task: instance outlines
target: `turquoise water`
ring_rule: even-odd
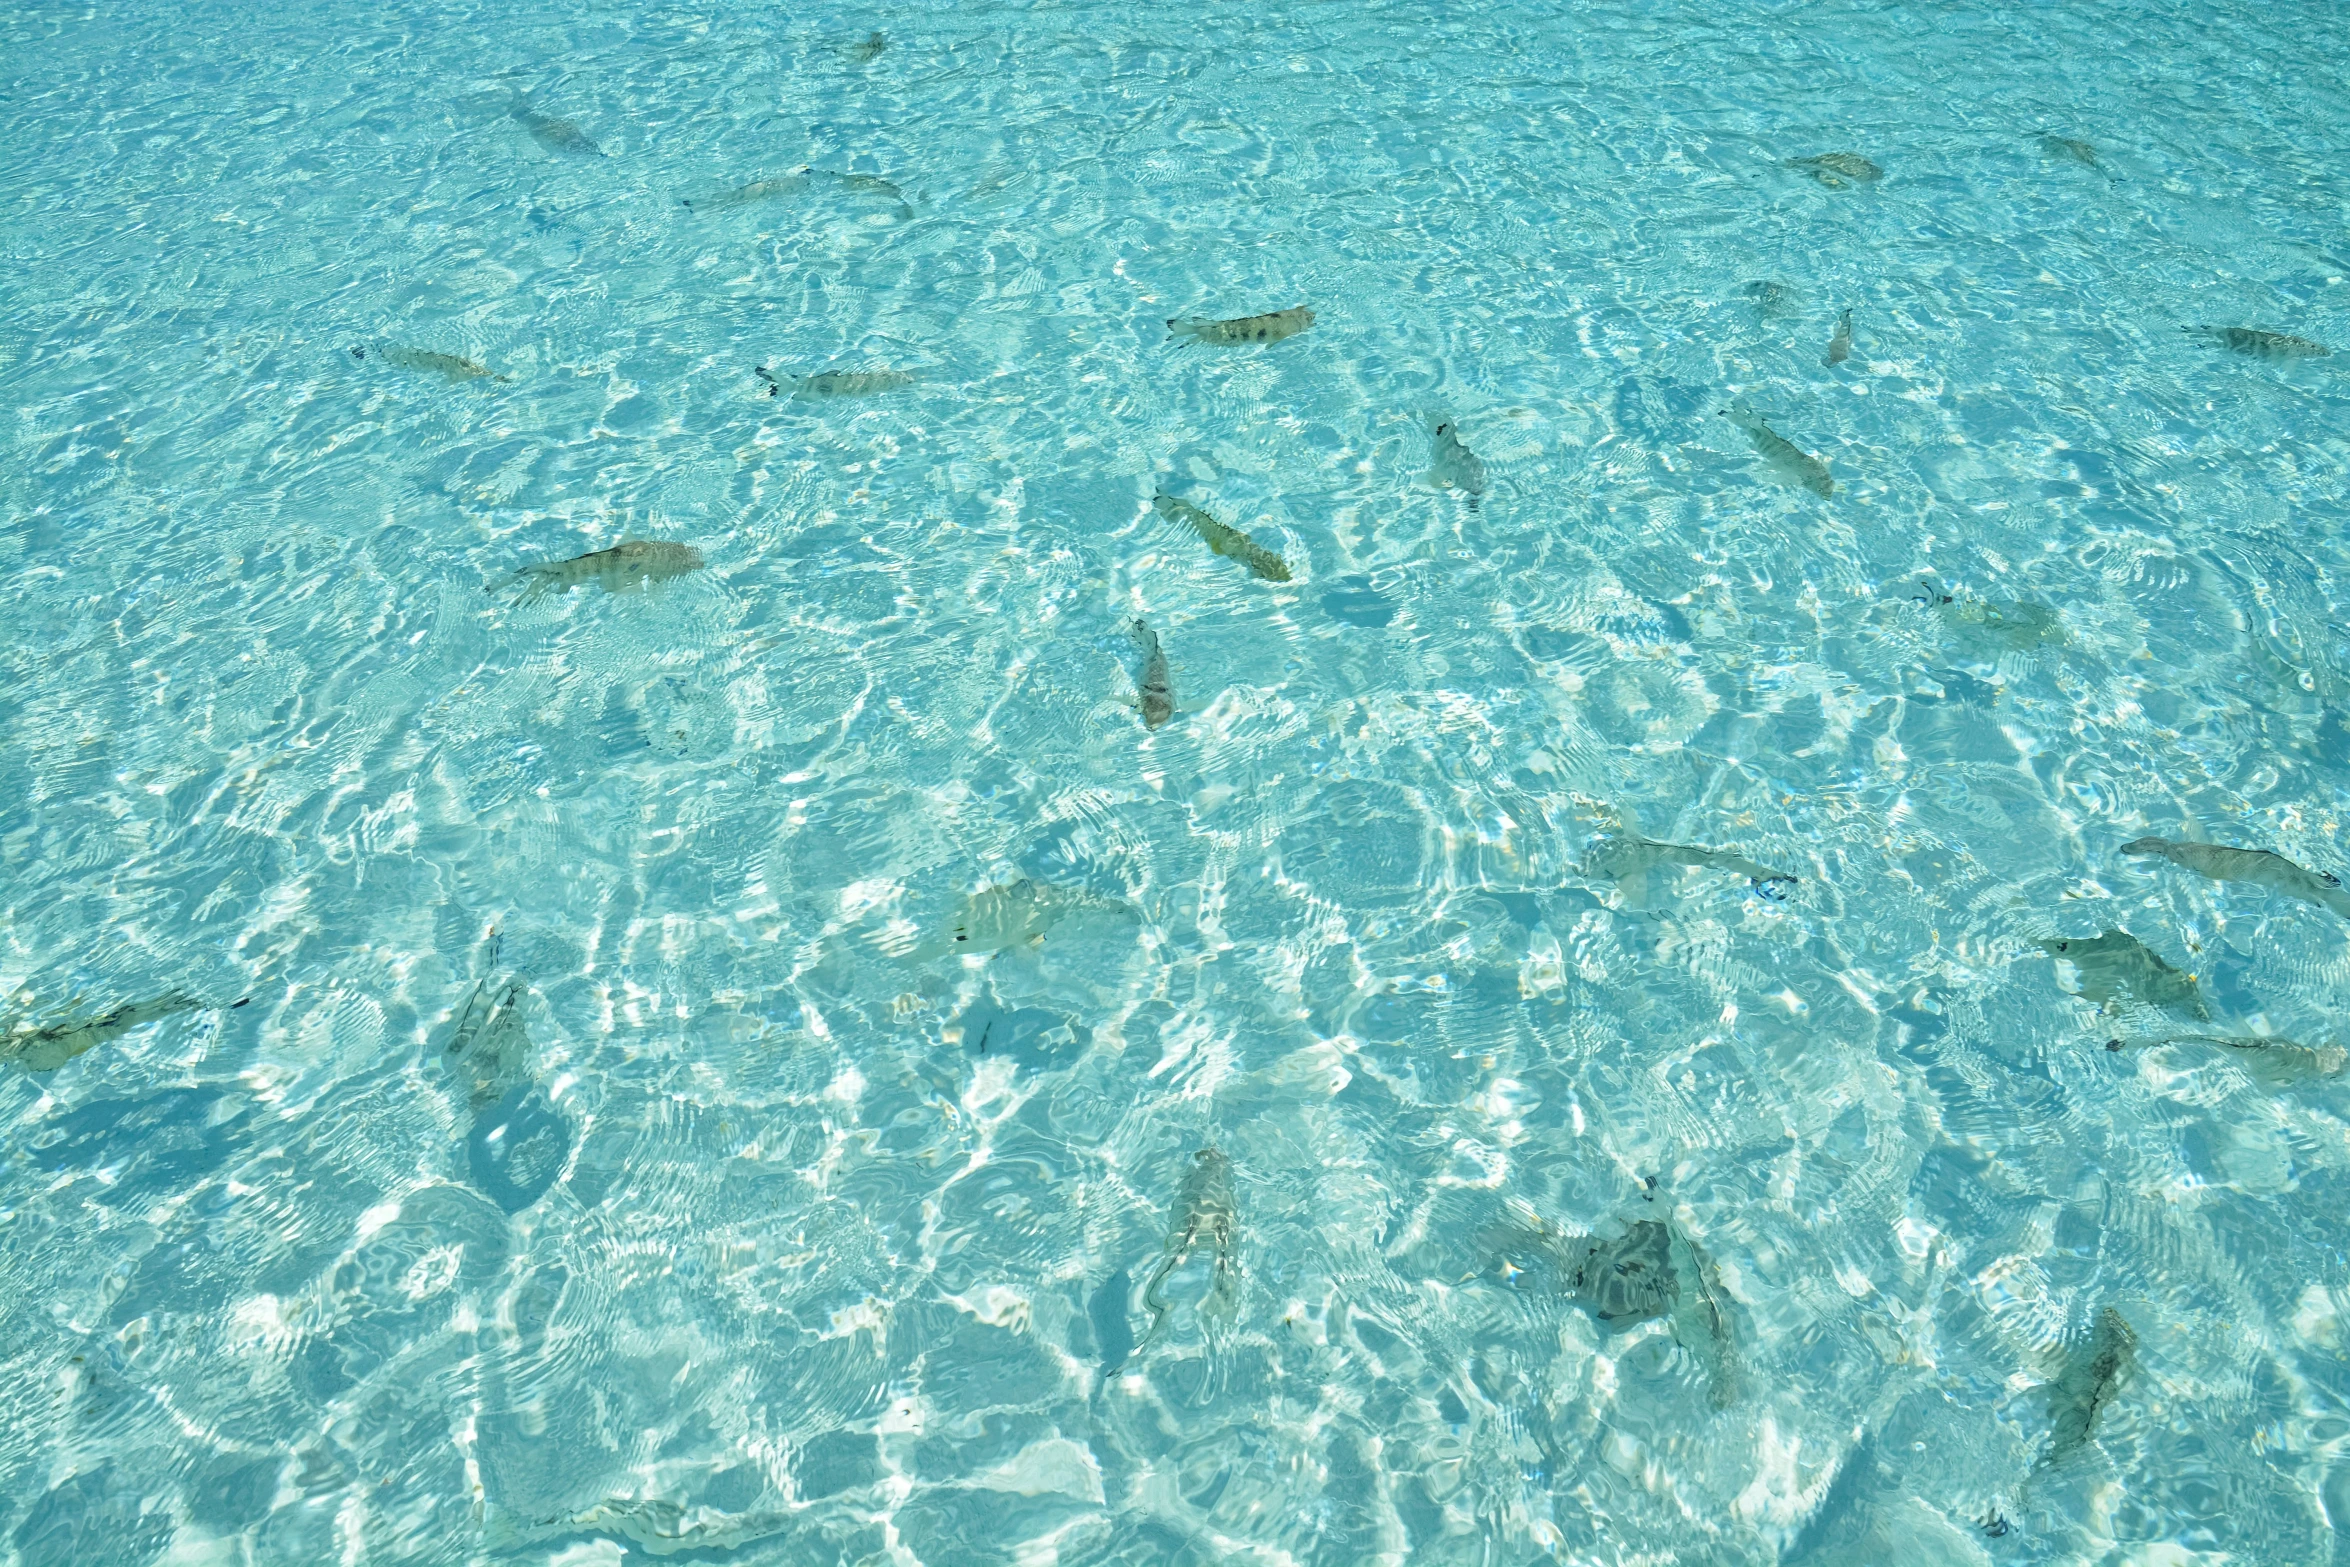
[[[0,14],[0,374],[9,390],[0,476],[0,1023],[0,1543],[6,1563],[1483,1564],[2331,1563],[2350,1502],[2350,1092],[2341,1073],[2349,895],[2304,873],[2221,880],[2121,846],[2147,837],[2272,849],[2308,873],[2345,871],[2350,583],[2350,15],[2322,4],[1962,9],[1820,4],[473,8],[20,5]],[[1171,343],[1165,323],[1311,307],[1312,326],[1264,346]],[[1288,579],[1213,550],[1161,490],[1246,533]],[[605,562],[513,579],[632,539],[673,543],[653,581]],[[2257,327],[2337,352],[2243,354],[2194,327]],[[1173,714],[1151,713],[1137,619],[1164,649]]]

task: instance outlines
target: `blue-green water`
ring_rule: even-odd
[[[491,8],[20,5],[0,13],[0,594],[0,1546],[8,1563],[1169,1564],[2330,1563],[2350,1504],[2350,1089],[2341,1073],[2350,744],[2350,16],[2332,6],[1444,5]],[[2271,849],[2310,873],[2221,880],[2121,846],[2146,837]],[[1311,327],[1265,346],[1169,343],[1166,322],[1309,308]],[[651,583],[588,563],[573,589],[515,573],[641,539],[676,544]],[[1280,571],[1215,551],[1161,490],[1248,534]],[[2190,327],[2257,327],[2337,351],[2251,355]],[[1164,649],[1173,716],[1150,712],[1138,618]],[[831,397],[818,372],[891,374]]]

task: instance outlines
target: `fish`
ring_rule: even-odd
[[[872,31],[865,40],[847,46],[845,53],[851,62],[858,65],[868,64],[879,57],[887,48],[886,36],[879,31]]]
[[[2051,157],[2067,157],[2084,166],[2092,168],[2102,168],[2094,147],[2085,141],[2044,132],[2034,133],[2044,152]]]
[[[2134,1368],[2137,1337],[2127,1320],[2110,1305],[2101,1311],[2089,1343],[2071,1358],[2054,1383],[2047,1384],[2051,1415],[2051,1444],[2035,1469],[2047,1470],[2087,1445],[2101,1416],[2113,1405]]]
[[[2233,1036],[2190,1033],[2152,1038],[2109,1038],[2104,1046],[2110,1053],[2129,1048],[2147,1048],[2186,1043],[2208,1045],[2235,1053],[2232,1058],[2252,1077],[2269,1086],[2282,1086],[2311,1078],[2338,1077],[2350,1062],[2350,1051],[2336,1045],[2308,1046],[2279,1036]]]
[[[1670,1224],[1657,1220],[1635,1221],[1616,1236],[1569,1236],[1537,1217],[1528,1216],[1485,1235],[1484,1244],[1514,1251],[1527,1246],[1556,1269],[1558,1286],[1610,1333],[1650,1320],[1665,1317],[1675,1341],[1706,1361],[1713,1404],[1725,1409],[1737,1401],[1740,1389],[1734,1334],[1717,1268],[1696,1243]],[[1507,1276],[1526,1271],[1506,1263]]]
[[[1741,399],[1718,411],[1745,432],[1750,443],[1768,467],[1784,479],[1825,498],[1832,497],[1835,486],[1826,462],[1809,454],[1774,431]]]
[[[400,368],[435,372],[457,382],[487,378],[502,383],[510,382],[511,377],[496,373],[477,361],[466,357],[394,344],[354,344],[347,349],[353,359],[364,363],[372,353],[377,360]]]
[[[1785,901],[1800,879],[1793,874],[1776,871],[1728,851],[1650,841],[1626,829],[1603,837],[1579,871],[1584,877],[1625,882],[1645,877],[1654,867],[1669,865],[1722,870],[1745,876],[1758,895],[1775,902]]]
[[[1164,1257],[1145,1285],[1144,1299],[1153,1319],[1137,1351],[1154,1341],[1172,1307],[1160,1291],[1166,1278],[1204,1244],[1212,1250],[1214,1278],[1200,1309],[1203,1314],[1224,1315],[1236,1308],[1239,1277],[1236,1255],[1237,1211],[1230,1161],[1213,1146],[1197,1149],[1179,1192]]]
[[[547,115],[529,105],[526,100],[517,99],[509,109],[510,117],[525,126],[533,137],[550,150],[569,156],[602,157],[603,153],[599,145],[572,120]]]
[[[1431,426],[1432,455],[1427,477],[1430,484],[1439,489],[1459,489],[1473,499],[1483,494],[1488,486],[1484,463],[1458,439],[1457,425],[1448,420],[1438,419]]]
[[[1853,184],[1873,183],[1882,178],[1883,170],[1870,159],[1855,153],[1838,151],[1808,157],[1785,160],[1785,166],[1807,174],[1829,189],[1844,189]]]
[[[1088,1316],[1101,1357],[1100,1370],[1104,1377],[1115,1375],[1135,1350],[1135,1340],[1131,1330],[1129,1308],[1132,1286],[1129,1269],[1121,1268],[1099,1286],[1088,1305]]]
[[[2181,330],[2192,334],[2205,336],[2232,352],[2259,358],[2278,360],[2323,357],[2331,352],[2326,346],[2305,338],[2259,329],[2237,326],[2185,326]]]
[[[647,584],[670,580],[703,567],[705,561],[698,550],[678,542],[629,539],[609,548],[560,561],[525,567],[495,586],[522,586],[521,602],[527,605],[551,593],[566,593],[583,583],[596,582],[608,593],[640,591]]]
[[[520,1545],[582,1533],[621,1536],[653,1556],[720,1551],[789,1531],[797,1522],[790,1514],[769,1512],[730,1514],[705,1505],[689,1507],[660,1498],[611,1498],[577,1513],[542,1519],[524,1520],[492,1504],[485,1512],[485,1537],[494,1550],[506,1551]]]
[[[1678,1298],[1678,1283],[1671,1257],[1671,1234],[1665,1223],[1649,1220],[1635,1223],[1616,1239],[1586,1238],[1570,1258],[1566,1281],[1578,1304],[1611,1331],[1668,1314]]]
[[[1316,316],[1311,308],[1301,306],[1268,314],[1225,320],[1198,318],[1168,318],[1169,341],[1180,339],[1209,345],[1226,346],[1253,343],[1276,343],[1303,332],[1315,324]]]
[[[1291,581],[1291,573],[1283,557],[1258,545],[1248,534],[1221,522],[1203,510],[1161,491],[1154,495],[1153,509],[1168,520],[1188,525],[1197,532],[1216,555],[1239,560],[1258,578],[1275,582]]]
[[[812,171],[833,180],[843,190],[853,194],[878,196],[903,204],[907,201],[904,191],[894,183],[882,177],[851,173],[828,173],[824,171]]]
[[[2350,895],[2344,892],[2340,879],[2330,873],[2308,869],[2272,851],[2176,841],[2149,835],[2121,845],[2120,853],[2135,857],[2158,856],[2215,881],[2245,882],[2350,917]]]
[[[918,963],[946,955],[985,955],[1016,948],[1040,948],[1048,932],[1067,918],[1089,910],[1131,913],[1128,905],[1078,889],[1058,887],[1021,878],[1002,885],[990,885],[965,896],[943,930],[917,943],[907,956]]]
[[[1846,361],[1850,357],[1851,346],[1852,310],[1846,309],[1840,315],[1837,326],[1831,338],[1824,360],[1826,366],[1832,367]]]
[[[199,999],[174,991],[150,1001],[121,1006],[99,1015],[37,1027],[20,1018],[0,1040],[0,1060],[37,1074],[55,1070],[76,1057],[137,1027],[203,1006]]]
[[[1759,319],[1768,321],[1786,314],[1793,307],[1794,291],[1785,285],[1770,280],[1757,280],[1746,283],[1742,291]]]
[[[1139,707],[1146,729],[1154,730],[1170,721],[1174,713],[1175,704],[1167,660],[1157,636],[1142,619],[1137,618],[1131,623],[1129,630],[1143,658],[1143,670],[1138,683]]]
[[[767,385],[770,398],[779,395],[787,383],[793,387],[790,395],[793,400],[813,401],[867,397],[902,389],[915,383],[916,377],[912,373],[893,370],[853,371],[821,371],[806,375],[780,379],[762,365],[755,371]]]
[[[493,931],[488,941],[486,971],[456,1013],[440,1058],[452,1076],[466,1088],[469,1106],[478,1111],[503,1099],[532,1050],[523,1009],[529,993],[528,982],[516,974],[500,976],[494,971],[502,939]]]
[[[755,180],[728,191],[706,196],[681,198],[681,205],[692,211],[705,213],[721,211],[803,193],[810,185],[810,171],[804,168],[792,174]]]
[[[2107,1007],[2124,996],[2139,1003],[2178,1012],[2198,1020],[2208,1020],[2210,1015],[2191,975],[2179,971],[2126,931],[2110,930],[2094,938],[2055,938],[2036,943],[2043,951],[2072,964],[2078,974],[2080,996]]]
[[[1944,621],[2020,651],[2063,642],[2063,618],[2046,604],[2035,604],[2029,599],[2015,599],[2002,605],[1991,599],[1948,599],[1938,606]]]
[[[1717,1267],[1695,1241],[1668,1225],[1671,1248],[1668,1258],[1676,1278],[1688,1284],[1674,1313],[1675,1340],[1707,1359],[1710,1398],[1715,1408],[1729,1408],[1740,1396],[1740,1379],[1731,1319],[1723,1303],[1727,1293],[1721,1285]]]

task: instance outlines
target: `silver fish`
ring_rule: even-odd
[[[1850,357],[1852,337],[1852,310],[1846,309],[1841,314],[1825,355],[1824,364],[1831,367],[1845,362]]]
[[[2101,1311],[2089,1344],[2071,1357],[2055,1382],[2047,1384],[2052,1430],[2050,1447],[2036,1467],[2045,1470],[2087,1445],[2102,1414],[2112,1407],[2135,1365],[2136,1335],[2123,1315],[2109,1306]]]
[[[1199,1310],[1205,1315],[1227,1315],[1237,1307],[1239,1276],[1236,1254],[1237,1210],[1230,1162],[1219,1150],[1207,1146],[1193,1153],[1194,1164],[1182,1183],[1163,1259],[1145,1286],[1144,1299],[1153,1319],[1138,1351],[1154,1340],[1172,1306],[1160,1292],[1166,1278],[1204,1244],[1213,1253],[1213,1283]]]
[[[666,581],[702,568],[705,561],[698,550],[678,542],[630,539],[615,546],[569,559],[525,567],[498,585],[522,587],[521,603],[531,603],[551,593],[567,593],[574,587],[594,581],[609,593],[634,592],[649,584]]]
[[[496,975],[495,966],[503,941],[494,931],[487,942],[486,971],[456,1013],[440,1055],[445,1067],[466,1089],[470,1107],[479,1110],[502,1098],[523,1068],[531,1049],[523,1010],[530,988],[519,975]]]
[[[2050,133],[2035,133],[2042,149],[2048,156],[2068,158],[2086,167],[2102,168],[2094,147],[2087,142]]]
[[[1065,919],[1091,911],[1131,913],[1128,905],[1078,889],[1041,884],[1022,878],[1000,886],[988,886],[965,896],[943,930],[922,940],[908,954],[912,961],[922,962],[946,955],[984,955],[1014,949],[1032,949],[1043,945],[1046,935]]]
[[[1566,1282],[1578,1302],[1597,1320],[1612,1331],[1667,1314],[1680,1296],[1671,1254],[1671,1234],[1665,1223],[1642,1220],[1614,1239],[1586,1238],[1569,1254]]]
[[[1652,841],[1626,831],[1609,835],[1596,845],[1579,872],[1588,878],[1613,880],[1621,884],[1643,878],[1657,866],[1670,865],[1722,870],[1746,876],[1756,893],[1772,901],[1785,901],[1800,879],[1792,874],[1776,871],[1728,851]]]
[[[1143,670],[1138,682],[1139,706],[1146,729],[1155,729],[1168,723],[1174,714],[1174,697],[1167,660],[1158,638],[1145,622],[1138,618],[1131,623],[1130,632],[1143,658]]]
[[[2175,1011],[2198,1020],[2208,1020],[2209,1013],[2192,976],[2173,967],[2136,938],[2121,930],[2110,930],[2094,938],[2058,938],[2037,942],[2042,950],[2073,965],[2077,973],[2081,997],[2106,1006],[2124,997],[2145,1005]]]
[[[1674,1313],[1674,1338],[1696,1353],[1703,1352],[1709,1361],[1709,1392],[1715,1408],[1729,1408],[1740,1396],[1740,1375],[1731,1320],[1724,1303],[1727,1297],[1715,1265],[1700,1247],[1677,1229],[1671,1229],[1671,1261],[1676,1277],[1686,1284]]]
[[[1159,491],[1153,498],[1153,509],[1166,519],[1190,526],[1217,555],[1238,560],[1260,579],[1277,582],[1290,582],[1291,574],[1284,557],[1258,544],[1245,532],[1225,524],[1200,508]]]
[[[1458,489],[1473,498],[1483,495],[1487,487],[1486,469],[1482,461],[1459,440],[1456,424],[1440,419],[1432,423],[1432,458],[1427,477],[1430,484],[1439,489]]]
[[[1807,157],[1786,160],[1785,166],[1803,172],[1831,189],[1844,189],[1853,184],[1873,183],[1882,178],[1882,169],[1870,159],[1858,154],[1838,151]]]
[[[2186,1043],[2208,1045],[2231,1052],[2231,1056],[2252,1078],[2274,1088],[2311,1078],[2338,1077],[2350,1062],[2350,1052],[2337,1045],[2308,1046],[2286,1038],[2271,1036],[2235,1036],[2188,1033],[2151,1038],[2110,1038],[2104,1048],[2115,1053],[2127,1048],[2148,1048]]]
[[[612,1535],[631,1541],[650,1556],[722,1551],[793,1529],[796,1520],[788,1514],[764,1512],[729,1514],[707,1506],[687,1507],[661,1498],[613,1498],[598,1503],[580,1512],[551,1518],[526,1519],[492,1506],[485,1517],[485,1537],[494,1550],[510,1550],[520,1545],[581,1533]]]
[[[866,39],[848,46],[845,52],[851,63],[862,66],[870,63],[881,55],[888,47],[885,34],[873,30]]]
[[[503,383],[511,381],[509,376],[496,373],[471,358],[394,344],[353,345],[347,350],[356,361],[366,362],[371,355],[378,361],[400,368],[433,372],[459,382],[484,378]]]
[[[1823,498],[1831,498],[1834,492],[1834,483],[1827,465],[1775,432],[1741,399],[1718,411],[1741,429],[1766,466],[1783,478],[1802,487]]]
[[[753,181],[728,191],[706,196],[683,198],[681,204],[690,210],[705,213],[725,210],[800,194],[809,189],[810,171],[804,168],[792,174]]]
[[[912,373],[893,370],[851,371],[821,371],[806,375],[779,379],[763,365],[755,371],[768,387],[768,397],[778,396],[788,384],[792,400],[811,401],[858,398],[885,394],[914,384],[917,378]]]
[[[1769,321],[1786,315],[1794,306],[1794,291],[1787,286],[1774,281],[1756,280],[1744,285],[1742,292],[1760,320]]]
[[[1929,580],[1911,598],[1936,610],[1951,627],[2020,652],[2046,645],[2062,645],[2067,639],[2060,614],[2050,606],[2032,601],[1994,601],[1947,593]]]
[[[569,156],[601,157],[601,147],[571,120],[547,115],[518,99],[509,109],[510,117],[525,126],[536,140],[551,150]]]
[[[144,1025],[204,1005],[200,1000],[174,991],[152,1001],[121,1006],[98,1016],[37,1027],[18,1019],[0,1039],[0,1060],[32,1072],[50,1072],[98,1045]]]
[[[1180,339],[1211,345],[1224,346],[1252,343],[1276,343],[1304,331],[1314,325],[1316,317],[1312,309],[1301,306],[1263,315],[1223,320],[1200,318],[1171,318],[1166,321],[1171,340]]]
[[[2305,338],[2259,329],[2237,326],[2188,326],[2181,329],[2191,334],[2206,336],[2230,351],[2248,356],[2273,360],[2296,359],[2326,356],[2331,352],[2326,346]]]
[[[2120,852],[2133,857],[2159,856],[2211,880],[2249,883],[2350,917],[2350,895],[2344,892],[2340,879],[2330,873],[2309,870],[2272,851],[2170,840],[2150,835],[2122,845]]]

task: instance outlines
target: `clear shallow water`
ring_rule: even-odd
[[[1097,8],[474,13],[393,7],[9,12],[0,370],[7,380],[1,981],[20,1032],[182,993],[194,1001],[43,1071],[6,1067],[0,1538],[25,1563],[608,1562],[678,1549],[729,1562],[2330,1562],[2350,1494],[2344,1082],[2262,1080],[2263,1057],[2163,1035],[2336,1041],[2348,926],[2329,909],[2117,852],[2144,834],[2261,846],[2338,871],[2345,776],[2345,361],[2245,359],[2177,328],[2249,324],[2350,349],[2343,16],[2324,6],[1968,15],[1858,6]],[[1569,1287],[1584,1235],[1661,1222],[1717,1284],[1726,1360],[1691,1312],[1603,1323]],[[1202,1145],[1230,1157],[1238,1293],[1209,1314],[1210,1246],[1167,1275],[1160,1333],[1143,1296]],[[635,537],[691,543],[707,566],[641,593],[485,594],[513,571]],[[2040,1473],[2056,1383],[2113,1306],[2139,1342],[2086,1447]],[[2118,996],[2040,944],[2122,929],[2193,981],[2203,1021]],[[1718,846],[1802,879],[1783,901],[1724,871],[1585,875],[1626,816],[1652,839]],[[1055,891],[1045,939],[980,958],[952,950],[960,900],[1023,879]],[[1162,321],[1308,305],[1317,325],[1272,349],[1167,348]],[[1148,508],[1164,486],[1283,553],[1294,580],[1263,583]],[[1716,411],[1738,396],[1831,468],[1831,499],[1784,481]],[[909,370],[916,385],[866,399],[770,400],[754,371]],[[1182,714],[1154,732],[1134,714],[1137,614],[1162,636]],[[1480,505],[1425,483],[1436,414],[1488,465]],[[445,1057],[478,981],[513,975],[519,1009]],[[1884,178],[1834,191],[1782,160],[1863,152]],[[807,165],[836,178],[728,208],[683,206]],[[383,350],[464,355],[506,379],[455,380]]]

